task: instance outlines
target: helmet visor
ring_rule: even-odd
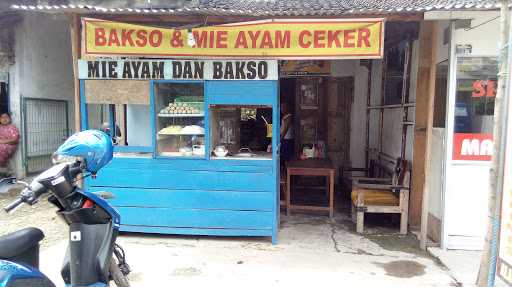
[[[83,161],[83,158],[81,157],[65,155],[54,153],[52,157],[52,162],[53,164],[68,163],[73,163],[79,161]]]

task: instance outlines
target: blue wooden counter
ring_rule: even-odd
[[[276,211],[277,205],[275,189],[276,182],[271,160],[190,160],[117,157],[106,167],[98,173],[97,179],[88,181],[88,188],[93,191],[110,191],[116,197],[110,201],[120,211],[122,218],[122,231],[209,235],[252,236],[272,236],[275,231]]]
[[[121,153],[99,172],[96,179],[86,179],[86,187],[92,191],[109,191],[115,195],[110,201],[121,214],[121,231],[149,233],[228,236],[272,236],[272,242],[276,244],[279,216],[278,169],[278,142],[275,136],[272,140],[273,151],[272,159],[214,159],[209,156],[208,139],[205,158],[167,158],[156,155],[154,146],[145,148],[154,152],[138,156]],[[223,82],[205,83],[205,105],[212,104],[240,104],[271,105],[273,110],[273,134],[279,134],[279,107],[276,81],[234,82]],[[209,134],[208,119],[208,109],[205,109],[206,129],[205,134]],[[157,132],[152,124],[153,135]],[[87,114],[85,105],[82,110]],[[155,112],[152,108],[152,119]]]

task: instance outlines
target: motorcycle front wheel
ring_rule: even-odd
[[[110,265],[109,272],[110,270],[110,275],[112,279],[115,283],[117,287],[130,287],[130,284],[126,275],[123,274],[118,265],[117,260],[114,256],[111,260]]]

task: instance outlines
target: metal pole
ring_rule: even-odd
[[[498,234],[500,222],[502,189],[503,187],[503,171],[504,157],[505,137],[503,132],[507,124],[507,118],[504,107],[506,106],[509,97],[506,93],[508,57],[508,51],[507,47],[508,39],[509,12],[507,0],[501,0],[500,19],[500,52],[498,78],[498,87],[495,99],[493,135],[494,149],[490,173],[489,208],[489,216],[487,233],[477,281],[477,286],[481,287],[486,286],[490,287],[494,286],[495,280],[498,239]]]
[[[412,40],[408,39],[406,43],[405,57],[404,64],[404,69],[402,81],[402,91],[401,104],[404,106],[402,110],[403,113],[402,118],[402,127],[401,150],[401,160],[405,160],[405,156],[407,143],[407,135],[409,127],[408,113],[409,109],[405,104],[409,103],[410,74],[411,68],[412,44]]]
[[[365,153],[365,167],[367,171],[366,177],[367,176],[371,176],[369,173],[370,163],[369,165],[370,157],[369,151],[370,145],[370,122],[371,112],[369,108],[371,106],[372,78],[372,74],[373,60],[369,60],[367,68],[368,68],[368,80],[367,99],[366,120],[366,135],[365,142],[366,146]]]

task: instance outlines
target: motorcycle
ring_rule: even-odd
[[[48,201],[58,208],[57,214],[69,227],[68,246],[61,273],[65,286],[74,287],[82,286],[99,287],[108,286],[112,279],[118,287],[126,287],[130,286],[127,276],[130,271],[123,250],[116,242],[120,224],[120,214],[105,200],[113,197],[109,192],[92,193],[78,187],[77,181],[88,176],[96,177],[96,172],[112,159],[112,143],[106,134],[99,131],[84,131],[71,136],[56,152],[57,164],[37,176],[30,184],[10,178],[10,183],[19,183],[25,185],[18,198],[3,209],[10,213],[24,204],[34,205],[44,195],[49,193]],[[56,287],[47,277],[39,271],[39,243],[44,237],[43,232],[36,228],[26,228],[0,237],[0,287],[34,286],[43,287]]]

